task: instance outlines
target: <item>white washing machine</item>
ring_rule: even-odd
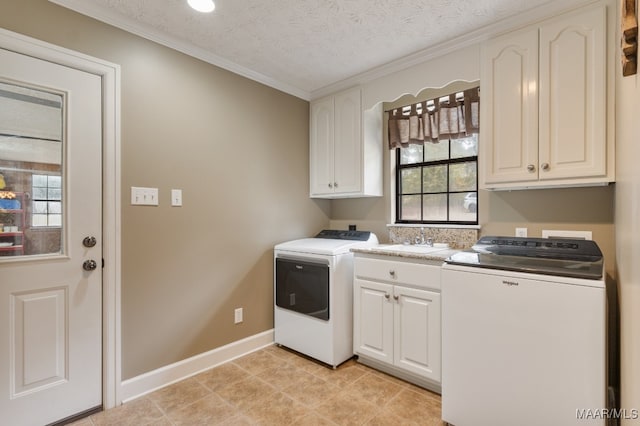
[[[367,231],[353,231],[323,230],[313,238],[300,239],[279,244],[274,247],[274,319],[275,343],[289,348],[335,367],[353,356],[353,254],[351,249],[378,245],[378,240],[375,234]]]
[[[445,422],[457,426],[474,426],[605,425],[606,419],[598,413],[607,408],[606,296],[602,253],[593,241],[553,239],[497,237],[483,237],[471,250],[460,252],[447,259],[442,272],[442,417]]]

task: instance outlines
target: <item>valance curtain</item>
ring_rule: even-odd
[[[393,149],[414,144],[423,144],[427,142],[437,143],[442,139],[454,139],[466,137],[479,131],[479,86],[465,91],[399,108],[388,111],[389,117],[388,123],[389,141],[389,148]]]

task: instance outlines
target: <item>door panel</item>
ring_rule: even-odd
[[[11,368],[12,372],[13,385],[11,391],[11,398],[15,398],[24,393],[37,391],[44,387],[67,379],[66,366],[68,362],[66,313],[68,306],[66,288],[61,288],[44,291],[31,291],[10,296],[11,322],[10,332],[13,337],[9,343],[11,360],[16,364]]]
[[[310,196],[334,193],[333,185],[334,181],[334,111],[333,97],[311,103],[310,113]]]
[[[361,113],[360,89],[354,89],[335,96],[335,138],[334,159],[335,163],[334,172],[334,181],[335,192],[342,193],[358,192],[362,191],[362,152],[361,129]]]
[[[605,176],[607,163],[606,143],[607,139],[607,105],[606,90],[607,86],[606,61],[600,60],[606,56],[605,8],[597,8],[569,18],[543,26],[540,31],[540,171],[539,176],[541,180],[552,179]]]
[[[481,146],[484,171],[482,175],[485,183],[517,182],[537,179],[538,157],[538,38],[537,31],[528,31],[521,33],[498,38],[488,42],[484,48],[482,70],[482,111],[481,115],[483,134]]]
[[[407,370],[438,382],[440,381],[440,337],[441,333],[440,322],[440,293],[396,286],[394,290],[397,301],[395,312],[395,342],[394,363]]]
[[[0,385],[9,391],[0,396],[0,411],[6,424],[35,425],[47,424],[101,405],[102,401],[102,284],[101,262],[102,160],[102,84],[101,77],[24,55],[0,49],[0,81],[10,86],[10,101],[26,110],[31,116],[16,123],[22,135],[10,135],[0,138],[0,169],[5,181],[4,194],[21,194],[22,206],[18,209],[22,222],[17,233],[25,239],[24,255],[0,256],[0,340],[8,343],[8,350],[0,351]],[[0,128],[11,128],[13,107],[0,110]],[[96,237],[97,245],[86,248],[82,242],[85,236]],[[96,260],[97,270],[83,270],[83,261]],[[48,122],[34,125],[35,133],[30,133],[24,124],[41,119]],[[50,125],[51,116],[58,117],[58,125]],[[40,103],[35,112],[29,107],[29,103]],[[47,129],[50,136],[42,140],[42,129]],[[43,118],[37,111],[49,111]],[[14,103],[21,99],[26,104]]]
[[[355,289],[354,296],[354,340],[355,352],[388,363],[393,363],[393,305],[390,298],[393,290],[391,285],[356,279],[353,284]]]

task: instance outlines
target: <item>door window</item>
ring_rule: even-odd
[[[63,177],[65,94],[12,81],[0,81],[0,257],[57,254],[63,252],[64,192]]]

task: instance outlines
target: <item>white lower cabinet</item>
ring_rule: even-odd
[[[387,259],[356,253],[354,268],[355,273],[354,286],[354,351],[362,362],[423,386],[438,391],[441,378],[440,265],[436,263],[417,263],[399,258],[387,257]]]

